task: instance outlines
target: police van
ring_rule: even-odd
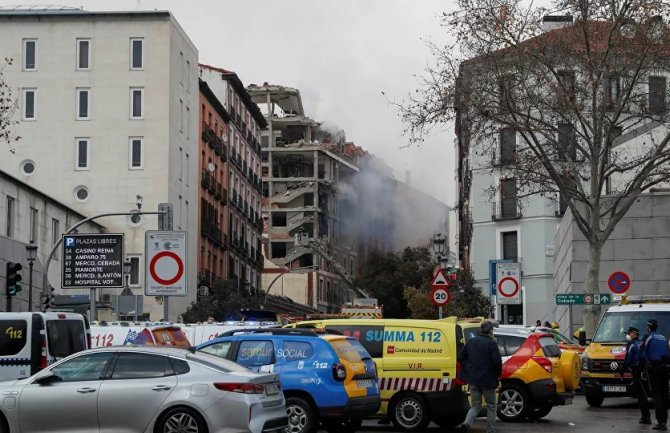
[[[91,347],[89,322],[86,317],[78,313],[56,312],[39,313],[35,312],[0,312],[0,380],[12,380],[32,375],[60,359]]]

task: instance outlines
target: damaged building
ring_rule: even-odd
[[[299,89],[265,84],[261,86],[251,85],[246,89],[266,117],[268,125],[262,136],[263,215],[265,226],[263,237],[265,262],[263,287],[271,294],[282,294],[296,301],[323,311],[334,311],[345,302],[366,295],[352,286],[352,277],[358,270],[360,242],[355,232],[346,229],[346,209],[358,206],[359,197],[353,192],[344,193],[340,191],[360,170],[358,162],[367,153],[345,140],[344,131],[328,131],[318,122],[305,115]],[[278,279],[276,286],[268,287]]]

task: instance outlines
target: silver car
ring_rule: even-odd
[[[10,382],[0,382],[0,433],[67,432],[138,433],[196,433],[279,432],[288,426],[284,399],[277,376],[269,373],[255,373],[235,363],[205,353],[193,353],[187,349],[164,347],[128,347],[124,346],[95,349],[71,355],[29,378]]]

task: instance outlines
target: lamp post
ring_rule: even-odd
[[[302,271],[311,272],[318,272],[319,268],[316,264],[311,266],[302,267],[294,268],[285,268],[285,270],[279,274],[273,279],[265,292],[263,303],[263,306],[266,306],[267,296],[275,282],[285,275],[289,273],[297,273]]]
[[[26,252],[26,258],[28,262],[29,266],[29,279],[28,302],[28,311],[32,313],[33,307],[32,300],[33,278],[33,269],[34,263],[36,259],[37,251],[38,247],[31,240],[30,244],[25,246]]]
[[[444,269],[448,266],[448,257],[447,252],[446,237],[441,233],[436,233],[431,240],[434,252],[437,260]]]

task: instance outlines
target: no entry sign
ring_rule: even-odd
[[[187,274],[186,270],[187,248],[187,233],[182,231],[147,231],[145,237],[146,262],[145,279],[145,295],[150,296],[187,296]]]

